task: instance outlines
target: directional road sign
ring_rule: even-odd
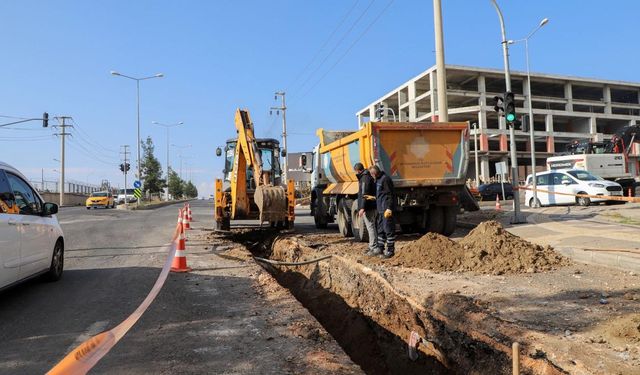
[[[135,180],[133,184],[134,188],[139,189],[141,186],[141,182],[139,180]]]

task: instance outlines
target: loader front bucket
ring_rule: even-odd
[[[284,222],[287,218],[287,195],[285,189],[280,186],[261,185],[257,187],[254,196],[254,200],[260,212],[260,222],[277,222],[279,221]]]

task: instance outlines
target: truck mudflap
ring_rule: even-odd
[[[464,188],[460,190],[459,196],[459,200],[461,205],[465,211],[470,211],[468,212],[477,211],[481,209],[477,201],[473,196],[468,187],[465,186]]]

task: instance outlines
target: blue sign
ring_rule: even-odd
[[[135,180],[133,184],[134,188],[136,188],[136,189],[141,187],[141,182],[139,180]]]

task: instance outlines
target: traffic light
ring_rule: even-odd
[[[514,94],[511,92],[506,92],[504,95],[504,105],[503,107],[507,123],[514,123],[516,119],[515,102],[514,98]]]
[[[44,112],[43,115],[43,127],[48,127],[49,115],[47,112]]]
[[[384,116],[385,112],[385,107],[383,103],[379,103],[376,110],[377,115],[376,117],[381,120]]]
[[[123,172],[125,171],[125,167],[124,164],[120,164],[120,171]]]
[[[130,169],[130,163],[125,163],[125,170],[127,173]]]

